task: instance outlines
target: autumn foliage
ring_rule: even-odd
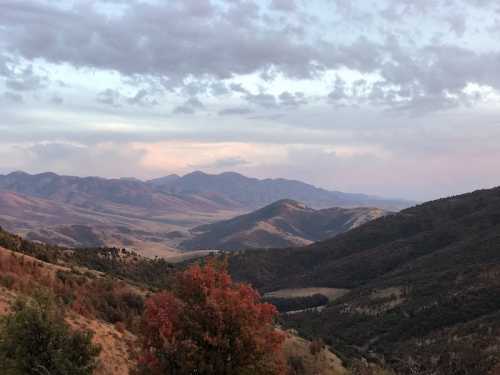
[[[209,263],[203,266],[195,265],[177,275],[175,287],[170,291],[165,291],[154,295],[147,300],[143,318],[142,333],[143,354],[141,362],[147,374],[171,374],[175,375],[192,374],[236,374],[240,375],[251,374],[284,374],[282,350],[283,335],[276,331],[272,323],[277,313],[273,305],[261,302],[259,294],[250,285],[234,283],[223,265]]]

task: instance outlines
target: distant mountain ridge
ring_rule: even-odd
[[[290,199],[302,202],[313,208],[346,207],[375,207],[392,210],[398,210],[412,205],[413,202],[395,199],[388,199],[362,194],[356,194],[325,190],[300,181],[283,179],[264,179],[250,178],[234,172],[227,172],[216,175],[196,171],[183,176],[171,175],[146,181],[129,178],[110,179],[99,177],[80,177],[59,175],[51,172],[32,175],[24,172],[15,172],[5,175],[0,175],[0,190],[12,191],[26,195],[56,200],[60,202],[86,206],[96,204],[101,201],[144,207],[163,207],[172,209],[171,201],[176,199],[191,200],[200,196],[214,205],[213,209],[231,209],[240,208],[250,210],[256,209],[282,199]]]
[[[376,208],[361,207],[352,209],[339,207],[316,210],[296,201],[285,199],[273,203],[256,211],[223,221],[196,227],[191,230],[193,237],[180,243],[180,247],[191,250],[216,249],[234,251],[255,248],[275,248],[307,245],[313,242],[329,238],[387,214],[389,212]]]
[[[290,199],[305,203],[306,205],[317,209],[333,207],[376,207],[391,210],[397,210],[411,206],[414,202],[395,199],[387,199],[364,194],[357,194],[326,190],[300,181],[279,178],[275,179],[264,179],[250,178],[234,172],[226,172],[216,175],[208,174],[199,171],[195,171],[184,176],[178,177],[169,176],[167,179],[163,178],[147,181],[151,185],[163,192],[182,195],[187,194],[216,193],[247,208],[256,209],[282,199]]]
[[[184,239],[179,235],[197,226],[223,220],[255,210],[273,202],[284,198],[302,201],[309,207],[320,208],[337,206],[350,207],[360,206],[396,209],[412,203],[395,200],[374,198],[364,195],[331,192],[300,182],[281,179],[271,180],[262,180],[246,177],[233,172],[211,175],[200,172],[194,172],[183,176],[171,175],[148,181],[143,181],[133,178],[120,178],[82,177],[59,175],[51,172],[36,174],[14,172],[6,175],[0,175],[0,200],[4,202],[0,210],[0,222],[10,230],[37,240],[67,246],[84,246],[101,244],[145,250],[150,254],[162,256],[163,252],[177,251],[178,243]],[[175,237],[169,232],[176,232]]]

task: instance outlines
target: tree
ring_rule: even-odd
[[[199,374],[243,375],[247,374],[264,375],[284,374],[284,363],[282,352],[283,335],[276,331],[273,324],[277,311],[273,305],[261,302],[259,294],[248,285],[233,282],[224,265],[211,262],[203,266],[195,265],[177,275],[175,286],[172,291],[165,291],[152,296],[147,300],[142,325],[143,354],[141,362],[148,374],[170,374],[174,375]]]
[[[80,332],[72,332],[62,318],[63,314],[48,295],[37,295],[34,299],[17,301],[13,307],[13,312],[0,321],[0,374],[9,375],[91,375],[97,364],[97,357],[101,349],[91,343],[91,334]]]

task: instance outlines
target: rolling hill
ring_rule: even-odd
[[[283,317],[286,324],[311,337],[322,337],[349,358],[359,356],[388,363],[400,374],[449,374],[456,373],[487,374],[500,356],[500,211],[500,187],[429,202],[370,222],[334,238],[301,248],[244,252],[230,257],[230,267],[235,278],[250,282],[265,292],[291,288],[320,287],[347,289],[347,293],[329,304],[320,311],[308,311]]]
[[[94,209],[66,203],[62,203],[55,200],[36,197],[5,191],[0,191],[0,225],[9,230],[22,235],[28,239],[69,247],[108,246],[114,246],[138,249],[144,254],[150,256],[177,256],[179,252],[175,245],[176,238],[174,234],[188,227],[208,221],[214,221],[234,214],[233,211],[225,212],[221,211],[212,213],[191,211],[186,214],[181,212],[169,212],[167,216],[161,211],[146,210],[125,205],[117,206],[111,211],[104,209]]]
[[[367,222],[385,215],[386,211],[374,208],[332,208],[316,210],[296,201],[290,200],[280,200],[256,211],[219,222],[199,226],[191,230],[193,237],[180,243],[180,247],[190,250],[212,249],[229,250],[240,250],[254,248],[273,248],[299,246],[332,237],[340,233],[347,231]]]

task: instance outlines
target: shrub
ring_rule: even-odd
[[[214,264],[210,263],[202,267],[195,265],[177,275],[177,284],[173,291],[158,293],[147,300],[141,332],[144,352],[141,361],[148,374],[232,374],[272,375],[285,373],[282,352],[283,335],[274,330],[273,320],[277,313],[275,307],[266,303],[261,303],[258,293],[248,285],[233,283],[225,268]]]
[[[13,312],[0,321],[0,373],[7,375],[91,375],[96,365],[100,348],[92,344],[90,333],[71,331],[61,317],[62,312],[54,303],[49,295],[38,294],[34,299],[17,301],[14,305]]]
[[[292,356],[287,359],[289,370],[289,375],[302,375],[306,374],[306,371],[303,358],[299,356]]]

